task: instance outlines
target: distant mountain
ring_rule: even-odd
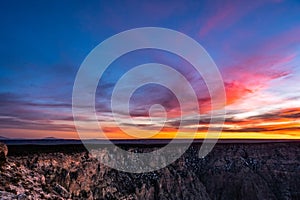
[[[45,137],[41,139],[45,140],[59,140],[61,138],[49,137]]]

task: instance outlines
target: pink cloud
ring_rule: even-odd
[[[267,2],[257,1],[247,2],[247,6],[243,5],[243,1],[222,1],[222,3],[221,4],[215,3],[215,7],[213,12],[206,20],[199,32],[199,34],[202,38],[208,34],[215,29],[219,28],[220,27],[224,28],[225,27],[227,28],[231,26],[245,16],[250,12]]]
[[[228,23],[232,23],[233,21],[233,16],[236,9],[237,9],[235,5],[234,7],[234,4],[227,4],[223,7],[219,8],[217,12],[212,16],[208,19],[201,29],[199,33],[200,36],[202,37],[209,33],[210,31],[218,26],[225,20],[227,20],[227,24],[229,19],[230,22]]]
[[[239,90],[244,87],[245,94],[246,96],[248,93],[247,91],[255,92],[270,87],[269,82],[273,80],[283,77],[285,77],[293,73],[293,67],[291,64],[293,60],[297,57],[297,55],[294,48],[289,48],[289,52],[285,49],[300,42],[299,34],[300,36],[300,28],[295,28],[279,34],[264,41],[257,45],[254,51],[249,51],[246,55],[242,56],[243,53],[237,52],[232,55],[233,58],[237,58],[240,59],[232,62],[234,63],[222,68],[222,74],[225,81],[229,83],[235,83],[228,85],[239,86]],[[233,99],[235,95],[234,87],[230,87],[227,91],[227,95],[232,96],[230,101],[234,103]],[[228,92],[231,91],[232,95]]]

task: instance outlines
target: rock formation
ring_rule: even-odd
[[[300,143],[273,143],[271,144],[218,144],[208,156],[202,159],[197,157],[198,147],[193,146],[179,159],[169,166],[154,172],[137,174],[132,174],[118,171],[105,166],[92,157],[87,152],[65,153],[60,152],[52,153],[38,153],[19,156],[8,156],[8,161],[2,168],[0,174],[0,199],[124,199],[193,199],[197,200],[202,199],[252,199],[300,199]]]
[[[5,163],[7,158],[5,157],[7,157],[8,149],[6,145],[2,143],[0,143],[0,167]]]

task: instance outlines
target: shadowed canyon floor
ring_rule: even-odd
[[[199,144],[193,144],[181,158],[167,167],[154,172],[135,174],[121,172],[107,167],[100,163],[85,150],[82,145],[44,145],[40,146],[30,145],[8,145],[8,156],[3,144],[0,150],[0,195],[1,199],[196,199],[231,199],[300,199],[300,142],[281,142],[277,143],[265,143],[249,144],[245,143],[225,144],[217,144],[207,157],[198,159]],[[151,147],[138,147],[127,145],[125,149],[143,151],[150,151]]]

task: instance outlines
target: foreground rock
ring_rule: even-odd
[[[225,199],[300,199],[300,144],[294,143],[280,143],[276,144],[227,144],[217,145],[207,157],[203,159],[197,157],[198,147],[192,147],[178,160],[166,168],[151,173],[135,174],[125,173],[106,167],[85,152],[69,154],[61,153],[34,154],[23,156],[8,156],[8,162],[0,172],[0,199],[124,199]]]
[[[0,143],[0,167],[5,163],[7,158],[5,157],[7,157],[8,149],[6,145],[2,143]]]

